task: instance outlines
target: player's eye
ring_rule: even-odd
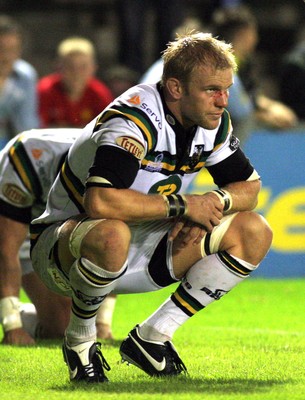
[[[206,93],[210,96],[221,95],[229,95],[229,89],[225,89],[223,90],[216,88],[207,88],[209,89],[205,89]]]

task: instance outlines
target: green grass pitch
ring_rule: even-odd
[[[270,280],[266,279],[250,278],[226,295],[192,318],[177,331],[174,338],[174,343],[188,369],[188,375],[167,379],[157,379],[151,378],[134,366],[121,363],[118,350],[121,341],[135,324],[142,321],[166,299],[174,288],[169,288],[153,293],[141,295],[124,295],[118,297],[113,326],[115,341],[103,344],[103,352],[112,369],[107,373],[110,383],[95,385],[80,384],[71,384],[68,379],[67,369],[63,361],[61,351],[61,341],[42,341],[32,348],[13,347],[0,345],[0,400],[96,400],[100,399],[141,400],[153,399],[200,400],[305,400],[305,279]]]

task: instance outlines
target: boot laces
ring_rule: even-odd
[[[101,348],[101,343],[97,342],[96,344],[95,342],[96,349],[95,354],[93,357],[93,362],[84,367],[84,374],[91,378],[100,376],[102,373],[99,363],[94,362],[94,356],[98,357],[101,362],[102,368],[108,371],[111,369],[105,358],[102,353]]]

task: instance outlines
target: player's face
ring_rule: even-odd
[[[11,74],[14,62],[20,57],[21,51],[21,40],[19,35],[8,33],[10,34],[6,34],[0,35],[0,77],[5,78]]]
[[[62,61],[61,66],[61,70],[62,78],[67,89],[73,91],[71,92],[84,90],[86,86],[89,79],[94,75],[96,68],[94,61],[92,57],[88,55],[80,53],[73,53],[66,56]]]
[[[254,52],[258,42],[258,33],[256,27],[252,26],[248,26],[237,31],[233,38],[232,43],[234,48],[234,52],[239,61],[240,62],[248,58]]]
[[[194,71],[187,87],[183,89],[183,94],[180,100],[180,107],[182,123],[185,128],[197,125],[207,129],[215,129],[218,125],[225,108],[228,104],[229,93],[229,89],[233,82],[233,72],[231,68],[223,70],[217,70],[210,68],[202,68]]]

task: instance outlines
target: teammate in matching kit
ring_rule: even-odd
[[[30,248],[28,230],[31,219],[39,216],[44,211],[49,190],[56,176],[71,145],[82,132],[82,129],[37,129],[24,132],[12,139],[0,153],[0,288],[0,320],[4,333],[3,343],[13,345],[29,345],[35,343],[35,338],[54,338],[63,336],[69,319],[70,299],[58,295],[47,289],[41,280],[33,270],[29,252]],[[103,322],[103,327],[99,329],[99,337],[104,336],[104,330],[109,336],[109,327],[106,326],[105,311],[101,310],[97,322]],[[21,285],[33,303],[22,304],[19,300]],[[108,306],[107,317],[109,322],[109,307],[113,308],[113,299]]]

